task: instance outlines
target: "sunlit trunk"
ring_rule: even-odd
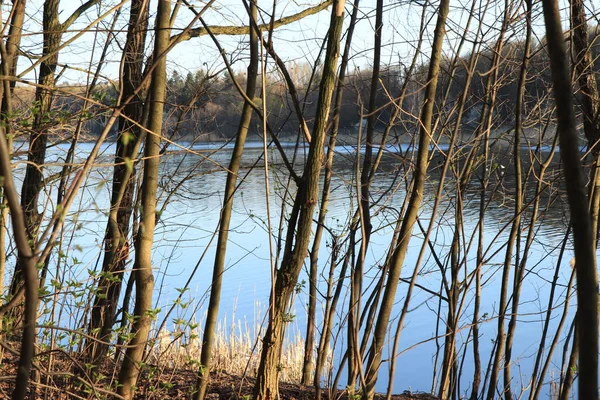
[[[106,354],[120,295],[126,265],[129,260],[129,236],[134,199],[135,161],[139,152],[139,146],[144,134],[136,123],[143,124],[144,93],[137,90],[141,84],[144,58],[146,33],[148,22],[149,2],[145,0],[133,0],[131,7],[127,36],[123,56],[123,97],[127,99],[136,96],[125,107],[119,121],[120,136],[116,146],[115,163],[113,174],[111,204],[104,241],[104,257],[96,294],[92,308],[88,333],[91,337],[86,345],[87,356],[92,363],[100,362]]]
[[[159,0],[158,4],[155,29],[154,60],[155,67],[152,72],[152,79],[150,89],[150,108],[148,127],[145,144],[143,177],[141,189],[141,211],[139,232],[135,242],[135,260],[133,268],[136,279],[136,290],[134,314],[135,320],[132,329],[133,336],[129,343],[121,368],[118,379],[119,384],[118,394],[128,399],[132,398],[134,394],[134,389],[142,366],[141,362],[152,322],[155,314],[153,308],[152,299],[154,284],[152,257],[153,238],[156,221],[156,213],[158,178],[160,159],[160,146],[162,131],[164,106],[166,95],[166,54],[170,41],[170,0]]]
[[[15,75],[16,67],[16,63],[18,56],[18,47],[20,43],[25,11],[26,0],[15,0],[11,10],[12,15],[8,32],[8,36],[5,42],[0,43],[0,70],[5,77],[12,77]],[[12,98],[15,82],[5,79],[0,81],[2,83],[1,96],[1,108],[0,119],[4,128],[4,133],[6,136],[9,155],[12,151],[12,145],[13,135],[10,117],[13,111],[13,104]],[[9,210],[7,200],[2,189],[0,193],[0,294],[4,294],[4,281],[6,270],[6,253],[7,243]],[[2,327],[2,320],[0,317],[0,327]]]
[[[417,163],[414,173],[414,182],[410,194],[410,198],[399,235],[399,243],[395,250],[389,263],[388,276],[381,303],[380,311],[375,326],[372,343],[366,368],[366,386],[363,392],[364,399],[373,399],[377,377],[380,366],[389,321],[395,300],[395,296],[401,272],[414,225],[422,202],[428,164],[429,148],[432,133],[431,129],[436,91],[440,68],[441,53],[445,32],[445,26],[449,8],[449,0],[441,0],[433,41],[424,102],[421,114],[421,124],[417,157]]]
[[[289,322],[289,309],[293,292],[307,252],[310,241],[313,215],[318,197],[320,175],[326,130],[335,83],[344,13],[344,3],[336,0],[333,6],[330,24],[328,41],[323,72],[319,89],[319,98],[313,132],[305,167],[294,202],[294,209],[298,210],[297,226],[290,225],[287,237],[286,249],[280,266],[276,274],[275,290],[272,294],[269,322],[264,336],[260,362],[253,394],[255,399],[265,400],[278,397],[278,368],[284,337],[285,327]]]

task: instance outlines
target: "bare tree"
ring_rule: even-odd
[[[598,399],[598,302],[595,245],[580,159],[571,86],[571,79],[557,1],[543,0],[543,6],[546,32],[555,97],[558,123],[558,131],[564,177],[566,185],[572,225],[575,251],[575,263],[577,282],[577,346],[585,351],[579,351],[579,397],[589,399]]]
[[[337,63],[340,50],[340,40],[344,15],[344,3],[338,0],[333,5],[329,29],[327,47],[319,91],[318,111],[316,116],[309,150],[303,174],[299,182],[286,238],[286,244],[281,264],[276,273],[275,289],[272,293],[269,322],[264,336],[260,363],[253,395],[255,399],[260,400],[278,397],[278,366],[282,348],[285,327],[289,320],[288,312],[292,295],[308,249],[311,234],[313,214],[317,201],[325,135],[333,93],[335,87]]]
[[[250,60],[247,71],[246,93],[247,97],[242,108],[238,130],[234,147],[228,168],[224,194],[224,201],[219,222],[219,234],[214,264],[210,298],[204,331],[198,385],[197,390],[194,395],[195,399],[200,400],[205,398],[209,380],[212,353],[215,341],[217,320],[219,309],[223,276],[225,269],[225,260],[235,192],[237,187],[238,174],[253,111],[251,103],[254,98],[257,86],[258,66],[258,36],[256,30],[250,29]],[[249,16],[250,20],[249,25],[257,22],[257,9],[256,2],[251,0]]]
[[[158,4],[155,31],[154,56],[154,67],[150,89],[150,106],[148,128],[144,149],[144,166],[141,190],[141,211],[139,231],[135,243],[135,260],[133,268],[136,276],[136,290],[134,315],[136,318],[132,328],[134,335],[125,354],[118,379],[119,385],[118,394],[128,399],[132,398],[141,366],[140,365],[153,318],[153,310],[152,299],[154,287],[154,278],[152,268],[152,248],[154,241],[154,231],[156,223],[158,175],[158,169],[160,161],[160,148],[163,120],[163,112],[166,95],[166,53],[169,47],[170,37],[170,2],[166,0],[160,0]]]
[[[16,65],[18,57],[18,47],[20,43],[25,13],[25,0],[19,0],[14,2],[11,11],[11,19],[6,42],[2,41],[0,44],[0,54],[2,59],[0,62],[0,71],[7,77],[15,77]],[[13,111],[13,103],[12,98],[15,82],[7,79],[2,80],[2,89],[0,119],[4,126],[9,154],[12,149],[12,129],[10,117]],[[8,225],[8,204],[3,192],[0,201],[0,293],[4,293],[4,279],[6,271],[6,256]],[[0,327],[2,322],[0,319]]]
[[[38,84],[36,87],[34,116],[32,126],[32,133],[29,140],[28,161],[21,192],[21,203],[23,207],[28,234],[31,241],[36,241],[43,216],[39,211],[39,197],[44,184],[44,178],[42,172],[45,160],[48,140],[49,116],[52,106],[59,54],[61,47],[62,36],[81,15],[100,1],[98,0],[89,0],[76,9],[64,22],[60,22],[59,10],[60,0],[45,0],[43,8],[43,50],[39,62]],[[16,294],[21,284],[20,272],[22,268],[19,262],[16,267],[11,286],[11,294]]]
[[[97,292],[92,309],[88,333],[91,337],[87,346],[88,356],[93,364],[98,363],[106,354],[108,341],[114,321],[126,265],[129,259],[129,235],[134,199],[135,162],[144,133],[140,126],[144,119],[144,108],[145,92],[141,90],[145,44],[148,22],[149,2],[145,0],[132,0],[128,29],[122,62],[123,66],[123,99],[129,99],[119,120],[120,137],[117,143],[110,210],[105,237],[105,252]]]
[[[385,287],[369,353],[366,369],[366,386],[362,395],[367,399],[373,399],[375,392],[375,385],[380,365],[389,321],[401,272],[413,229],[423,197],[423,193],[428,165],[429,146],[433,132],[431,131],[435,99],[440,69],[441,53],[446,29],[445,25],[449,10],[449,0],[441,0],[434,35],[427,79],[424,101],[420,119],[421,124],[417,154],[417,162],[414,173],[414,180],[410,194],[410,199],[403,220],[396,247],[389,262],[387,283]]]

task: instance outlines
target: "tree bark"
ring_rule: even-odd
[[[543,7],[549,56],[555,97],[559,139],[563,169],[572,224],[575,253],[575,264],[577,284],[577,345],[586,351],[579,351],[579,376],[578,380],[579,398],[593,400],[598,398],[598,302],[595,246],[580,157],[576,126],[570,74],[557,0],[543,0]]]
[[[355,0],[347,33],[338,76],[332,120],[333,122],[328,144],[323,182],[322,194],[319,208],[317,224],[310,253],[309,302],[308,308],[306,337],[302,376],[302,383],[307,386],[314,383],[317,399],[320,395],[320,382],[324,359],[323,355],[325,343],[329,343],[331,332],[329,312],[333,313],[335,308],[326,307],[316,360],[313,361],[313,354],[315,343],[315,330],[317,301],[317,285],[318,263],[321,242],[325,224],[325,218],[328,211],[331,185],[333,161],[339,128],[339,120],[343,97],[345,79],[355,24],[358,14],[359,0]],[[327,291],[331,293],[333,281],[332,274],[335,263],[335,247],[332,243],[332,262]],[[332,304],[332,299],[328,299],[327,303]],[[336,243],[336,237],[332,241]]]
[[[110,209],[104,241],[104,255],[101,273],[92,309],[88,333],[91,337],[86,344],[87,356],[91,363],[96,364],[107,354],[109,340],[121,291],[123,276],[129,256],[129,237],[134,198],[135,167],[133,161],[137,156],[143,135],[140,127],[131,121],[143,123],[145,93],[137,90],[142,82],[145,44],[148,22],[149,2],[145,0],[132,0],[127,36],[123,54],[123,94],[122,98],[127,99],[135,95],[133,99],[126,104],[123,110],[123,115],[119,120],[120,137],[117,142]]]
[[[381,302],[380,312],[376,322],[372,343],[370,349],[366,373],[366,387],[363,392],[363,398],[370,400],[374,398],[375,388],[389,321],[394,303],[400,275],[412,232],[413,226],[416,221],[422,198],[428,164],[429,146],[432,134],[431,129],[438,80],[440,69],[441,53],[445,32],[445,25],[449,9],[449,0],[441,0],[434,35],[430,62],[428,71],[426,92],[420,120],[421,124],[416,169],[415,167],[413,188],[400,232],[398,245],[393,252],[388,270],[388,277]]]
[[[156,222],[156,213],[158,178],[160,158],[160,147],[164,105],[166,94],[166,52],[169,46],[170,24],[170,0],[159,0],[157,10],[155,33],[154,53],[155,57],[154,62],[156,66],[152,72],[152,79],[150,89],[151,98],[148,128],[145,141],[143,178],[141,190],[141,212],[139,232],[135,242],[135,254],[134,271],[136,282],[136,301],[134,310],[135,322],[132,327],[133,337],[129,343],[118,378],[119,385],[118,394],[130,400],[133,396],[135,386],[142,366],[141,362],[154,314],[152,307],[152,297],[154,285],[154,278],[152,268],[152,253],[153,239]]]
[[[341,32],[344,16],[344,1],[336,0],[333,5],[328,36],[328,40],[322,78],[320,83],[318,104],[311,142],[302,177],[294,203],[294,209],[298,212],[297,225],[291,223],[288,228],[287,241],[281,264],[276,274],[275,290],[271,295],[271,305],[269,322],[263,341],[260,362],[253,394],[255,400],[264,400],[278,398],[278,371],[286,324],[290,322],[288,311],[291,305],[291,298],[309,246],[314,210],[317,202],[326,128],[335,85],[337,62],[339,57]]]

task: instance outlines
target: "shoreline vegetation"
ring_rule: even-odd
[[[135,399],[143,400],[182,399],[191,399],[195,390],[201,349],[201,331],[198,324],[186,324],[188,329],[168,331],[164,328],[157,334],[155,328],[151,334],[144,362],[145,367],[138,381]],[[242,320],[230,319],[229,326],[225,318],[218,324],[213,356],[213,367],[209,381],[207,400],[247,400],[251,394],[259,361],[261,328],[257,325],[252,328]],[[32,381],[29,397],[53,400],[69,400],[77,398],[102,398],[111,391],[119,367],[114,361],[115,354],[110,354],[100,365],[90,366],[66,353],[46,354],[41,347],[39,365],[52,360],[55,370],[63,371],[52,379],[52,387],[46,382]],[[284,342],[280,373],[280,400],[315,400],[314,387],[301,384],[305,341],[299,331]],[[0,381],[0,398],[9,398],[12,389],[8,379],[14,376],[15,351],[7,351],[7,348],[18,348],[18,343],[10,341],[0,353],[0,376],[7,378]],[[388,398],[386,394],[376,393],[375,400],[438,400],[435,396],[423,392],[406,390],[401,393],[393,394]],[[347,389],[340,388],[330,391],[325,385],[323,390],[336,400],[350,400],[355,398],[356,393],[349,393]],[[46,335],[52,329],[42,329],[42,336]],[[330,355],[327,370],[332,366]]]
[[[193,400],[428,400],[599,399],[599,318],[597,253],[600,242],[600,33],[590,0],[546,0],[387,1],[317,0],[313,2],[252,0],[13,0],[0,5],[0,396],[16,400],[41,399],[114,400],[182,398]],[[240,294],[250,287],[269,305],[246,321],[220,319],[236,285]],[[392,394],[401,385],[432,392]],[[205,288],[200,297],[186,293],[192,286]]]

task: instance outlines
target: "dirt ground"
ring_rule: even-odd
[[[108,372],[95,376],[94,383],[90,385],[90,374],[75,373],[73,359],[63,354],[55,357],[53,372],[38,374],[32,374],[29,399],[69,400],[74,399],[112,399],[109,389],[114,383],[114,375]],[[172,370],[155,368],[151,365],[147,365],[139,380],[136,398],[141,400],[164,399],[191,399],[196,384],[197,372],[191,368]],[[221,372],[212,375],[207,398],[211,400],[247,400],[251,398],[254,380],[250,378],[244,379]],[[6,347],[6,343],[0,343],[0,399],[9,398],[14,387],[17,359],[17,351]],[[296,384],[280,383],[280,400],[315,400],[314,388]],[[437,400],[429,394],[403,392],[392,396],[392,400]],[[335,393],[334,400],[346,400],[355,398],[340,390]],[[381,400],[385,399],[385,395],[377,395],[376,399]],[[327,400],[327,393],[325,389],[322,398]],[[37,361],[38,368],[46,369]],[[109,368],[114,372],[116,368]]]

